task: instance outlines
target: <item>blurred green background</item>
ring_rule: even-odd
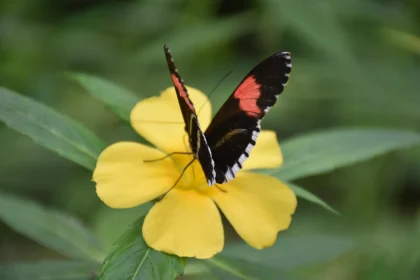
[[[0,2],[0,85],[29,96],[85,124],[108,144],[121,140],[139,140],[129,125],[119,119],[78,85],[66,78],[66,72],[85,72],[106,78],[138,94],[139,98],[155,95],[171,85],[162,47],[165,42],[169,45],[181,74],[187,84],[209,93],[227,72],[234,71],[217,89],[212,98],[215,110],[226,99],[246,73],[262,59],[278,51],[292,51],[293,69],[289,84],[277,105],[264,120],[262,128],[277,130],[279,141],[306,132],[334,127],[368,127],[420,129],[420,1],[361,0],[277,0],[215,1],[125,0],[121,1],[101,0],[6,0]],[[326,201],[343,215],[336,216],[315,205],[301,201],[292,224],[291,232],[324,234],[351,235],[357,239],[355,247],[335,260],[303,268],[301,273],[311,275],[311,279],[420,279],[420,150],[415,148],[397,152],[333,172],[297,182]],[[8,129],[0,123],[0,189],[35,200],[43,204],[75,215],[98,232],[108,247],[142,210],[110,210],[97,198],[89,171],[35,144],[28,138]],[[63,257],[14,232],[0,221],[0,262]]]

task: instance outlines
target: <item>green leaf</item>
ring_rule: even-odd
[[[337,215],[340,215],[340,213],[334,209],[332,207],[322,200],[315,195],[301,187],[291,183],[287,183],[288,186],[293,190],[297,197],[304,199],[311,202],[319,205],[320,206]]]
[[[220,254],[208,260],[201,261],[209,271],[219,279],[259,279],[263,280],[278,279],[299,279],[302,278],[290,273],[290,271],[307,266],[321,264],[334,259],[348,252],[355,247],[355,243],[352,239],[343,236],[322,234],[323,235],[298,235],[285,233],[280,236],[273,247],[262,250],[257,250],[248,246],[244,243],[232,244],[228,244]],[[200,269],[196,275],[198,280],[200,275],[206,275],[207,272]]]
[[[129,227],[132,224],[140,217],[144,216],[150,209],[154,204],[150,202],[132,208],[122,209],[113,209],[108,207],[104,207],[95,217],[95,227],[94,225],[95,232],[100,238],[106,249],[109,252],[115,242]]]
[[[395,150],[409,147],[415,145],[420,144],[420,134],[415,132],[399,130],[375,129],[337,129],[328,131],[307,134],[286,141],[281,145],[285,160],[284,165],[278,169],[268,171],[269,174],[274,175],[286,181],[289,181],[309,176],[328,172],[335,169],[346,166]]]
[[[354,248],[354,241],[346,237],[333,235],[322,235],[299,235],[280,236],[276,243],[273,247],[262,250],[256,250],[243,243],[227,245],[225,249],[217,256],[211,259],[201,261],[209,271],[220,279],[243,279],[247,280],[252,279],[297,279],[297,277],[288,271],[311,265],[323,263],[334,259]],[[204,276],[207,271],[202,271]]]
[[[144,216],[135,222],[116,243],[113,250],[105,259],[100,278],[100,280],[133,280],[137,279],[148,280],[168,280],[173,279],[183,274],[185,263],[184,259],[176,256],[156,251],[147,246],[142,236],[142,227]]]
[[[209,21],[204,24],[198,22],[183,28],[174,33],[166,34],[148,44],[141,49],[135,57],[144,64],[157,62],[164,63],[162,47],[166,42],[172,50],[176,52],[177,59],[181,59],[188,56],[200,49],[211,49],[227,42],[231,42],[235,39],[251,31],[255,27],[247,24],[255,20],[254,14],[249,12],[244,12],[230,17],[218,18],[217,20]]]
[[[50,108],[31,99],[18,94],[5,88],[0,88],[0,119],[9,127],[31,138],[38,144],[57,153],[62,156],[92,170],[95,166],[97,157],[104,147],[104,145],[90,130],[78,123],[58,113]]]
[[[321,235],[289,235],[281,234],[273,247],[262,250],[256,250],[243,243],[235,244],[226,247],[220,255],[220,256],[259,264],[279,270],[289,270],[311,265],[323,263],[334,259],[354,248],[355,243],[352,239],[343,236],[323,234]]]
[[[77,82],[89,92],[92,96],[106,104],[112,111],[123,119],[129,122],[130,120],[130,113],[133,108],[139,99],[135,94],[113,83],[103,79],[95,76],[82,73],[71,73],[70,76],[71,79]]]
[[[386,39],[390,42],[402,48],[415,53],[420,54],[420,37],[418,37],[413,34],[398,30],[389,28],[384,28],[382,31],[385,38]]]
[[[100,262],[104,259],[104,253],[102,247],[96,237],[77,220],[70,216],[54,210],[45,208],[31,201],[2,193],[0,193],[0,217],[5,223],[18,232],[32,239],[45,246],[71,258],[81,259]]]
[[[269,24],[268,28],[276,30],[287,25],[293,33],[301,39],[310,42],[311,47],[317,48],[321,51],[327,53],[330,57],[334,57],[335,60],[351,62],[350,44],[348,42],[339,17],[336,13],[337,11],[330,2],[326,2],[321,5],[313,1],[297,0],[288,0],[278,1],[266,0],[261,3],[269,16],[266,20]]]
[[[52,260],[54,261],[21,262],[4,264],[0,266],[0,279],[15,280],[24,280],[28,279],[33,280],[91,280],[96,278],[95,276],[100,269],[100,265],[86,262],[76,261],[58,261]]]
[[[235,258],[225,257],[215,257],[208,260],[202,261],[213,275],[217,276],[217,279],[228,279],[237,280],[241,279],[248,280],[255,280],[259,279],[264,280],[268,280],[289,279],[287,280],[298,279],[289,273],[283,272],[277,269],[259,264],[260,263],[251,262]]]

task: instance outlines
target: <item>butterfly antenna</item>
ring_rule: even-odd
[[[232,71],[230,71],[224,75],[212,90],[208,96],[208,98],[201,106],[198,111],[198,115],[202,109],[207,103],[208,102],[209,102],[212,95],[221,83],[229,76],[234,72]]]

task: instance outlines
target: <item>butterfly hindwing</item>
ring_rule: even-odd
[[[256,143],[257,138],[260,131],[260,121],[274,104],[286,85],[291,69],[291,60],[290,53],[283,52],[272,55],[263,61],[250,71],[217,113],[205,133],[205,136],[210,147],[214,162],[216,174],[216,183],[222,183],[227,182],[235,178],[236,174],[242,167]]]
[[[211,151],[207,143],[205,136],[200,127],[196,115],[191,115],[190,122],[190,131],[188,132],[190,144],[191,148],[195,155],[195,156],[199,161],[206,178],[208,185],[213,185],[216,181],[216,173],[214,167],[214,162],[212,156]]]
[[[215,177],[216,175],[214,167],[214,162],[211,153],[211,151],[207,143],[206,138],[200,127],[195,109],[193,104],[189,97],[187,90],[184,85],[183,81],[176,68],[168,47],[165,44],[164,49],[170,73],[176,92],[185,125],[185,130],[189,137],[189,142],[191,150],[195,157],[199,162],[206,177],[208,185],[213,185],[215,182]]]

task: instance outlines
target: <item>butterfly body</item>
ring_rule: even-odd
[[[256,142],[261,129],[261,120],[274,104],[283,90],[291,71],[291,60],[290,53],[282,52],[272,55],[260,63],[250,71],[215,115],[208,128],[203,132],[200,126],[195,108],[189,97],[188,93],[176,68],[168,47],[165,44],[164,48],[167,61],[173,83],[176,90],[180,107],[185,124],[185,130],[188,134],[190,147],[195,158],[199,161],[209,186],[216,184],[222,184],[234,179],[237,173],[243,166]]]

